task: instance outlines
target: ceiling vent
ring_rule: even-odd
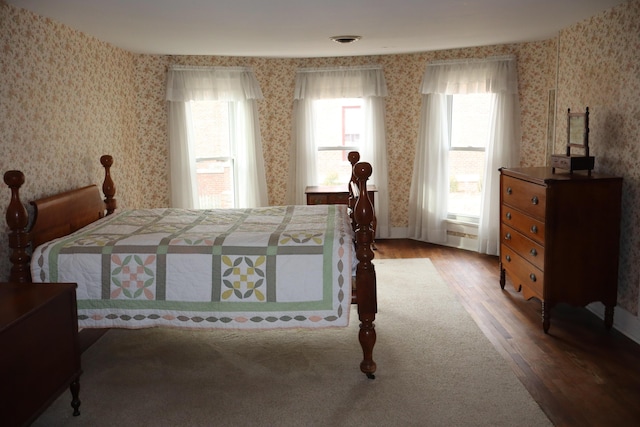
[[[361,39],[362,38],[361,36],[351,35],[339,35],[341,36],[336,36],[330,37],[331,40],[337,43],[343,44],[347,44],[355,42]]]

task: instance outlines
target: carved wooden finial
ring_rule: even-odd
[[[4,173],[4,182],[11,188],[20,188],[24,184],[25,180],[25,176],[21,171],[17,170],[11,170]]]
[[[348,160],[353,167],[360,159],[360,155],[359,152],[355,151],[350,151],[348,154]]]
[[[113,164],[113,157],[110,155],[104,155],[100,157],[100,161],[103,166],[105,170],[105,175],[102,188],[103,193],[105,197],[104,201],[106,206],[107,214],[108,215],[112,214],[117,207],[117,203],[115,198],[114,198],[116,191],[115,185],[111,177],[110,169]]]
[[[372,172],[372,165],[366,162],[360,162],[354,166],[354,173],[359,180],[365,180],[365,181],[371,176]]]
[[[25,175],[20,171],[13,170],[5,172],[4,176],[4,182],[8,185],[11,190],[11,199],[6,214],[6,220],[11,230],[27,228],[28,222],[28,215],[26,210],[19,197],[19,190],[25,181]]]

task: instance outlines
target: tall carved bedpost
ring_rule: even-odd
[[[374,210],[367,193],[367,181],[373,171],[370,163],[362,162],[354,165],[353,172],[357,179],[359,194],[353,213],[356,224],[356,256],[358,260],[356,279],[356,294],[358,305],[358,312],[360,323],[359,339],[363,352],[363,360],[360,365],[361,371],[371,378],[375,378],[376,364],[373,359],[373,350],[376,340],[376,335],[374,322],[377,311],[377,298],[375,269],[372,262],[374,255],[372,248],[374,233],[372,226],[374,218]]]
[[[30,256],[27,250],[30,243],[27,227],[29,221],[28,214],[20,199],[19,190],[25,181],[25,176],[21,171],[11,170],[4,173],[4,182],[8,185],[11,190],[11,199],[6,214],[6,221],[10,231],[8,235],[9,239],[9,247],[11,251],[10,257],[11,267],[9,280],[12,282],[27,283],[31,281],[30,274]]]
[[[103,166],[105,170],[105,177],[103,183],[102,190],[105,197],[104,201],[106,206],[107,214],[108,215],[112,214],[117,207],[117,203],[115,198],[114,198],[116,191],[115,185],[111,177],[110,169],[113,164],[113,157],[110,155],[104,155],[100,157],[100,161]]]

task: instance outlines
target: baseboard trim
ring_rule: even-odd
[[[409,238],[408,235],[408,228],[406,227],[391,227],[390,232],[390,237],[388,238],[395,239],[404,239]]]
[[[640,318],[617,306],[614,311],[614,319],[613,328],[617,330],[635,342],[640,344]],[[598,318],[604,319],[604,314],[605,308],[603,304],[599,302],[587,305],[587,309],[594,313]]]
[[[471,226],[464,224],[449,223],[447,229],[447,241],[441,245],[472,251],[477,251],[477,226]],[[392,227],[390,231],[390,239],[399,239],[410,238],[408,235],[408,227]]]

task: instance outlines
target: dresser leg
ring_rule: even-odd
[[[80,399],[79,398],[79,389],[80,391],[79,377],[72,382],[70,386],[70,390],[72,395],[72,398],[71,405],[74,410],[73,412],[73,416],[79,416],[80,414],[79,408],[81,403]]]
[[[543,301],[542,304],[542,311],[543,329],[544,333],[548,334],[548,331],[550,327],[550,307],[545,307],[545,303]]]
[[[613,324],[614,310],[614,306],[605,306],[604,320],[606,329],[609,330],[611,329]]]
[[[504,290],[506,281],[505,272],[505,268],[504,270],[500,264],[500,277],[499,281],[501,289]]]

